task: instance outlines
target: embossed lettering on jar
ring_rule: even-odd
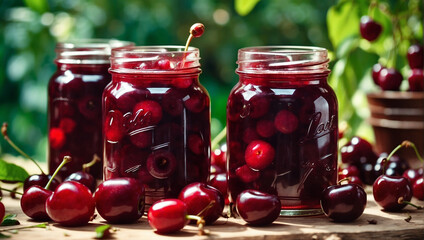
[[[108,69],[110,65],[109,60],[112,48],[125,46],[133,43],[114,40],[88,39],[70,42],[58,43],[56,47],[56,60],[57,70],[51,78],[48,87],[48,116],[49,142],[48,159],[50,175],[58,166],[66,155],[72,156],[72,162],[64,166],[58,174],[63,180],[71,174],[82,169],[82,165],[91,161],[95,155],[102,156],[101,102],[102,92],[111,79]],[[98,179],[102,179],[102,171],[101,162],[90,168],[90,173]]]
[[[210,153],[210,103],[209,96],[205,88],[199,83],[200,65],[199,49],[191,48],[184,52],[184,47],[170,46],[154,46],[150,47],[132,47],[113,50],[111,61],[112,83],[106,87],[103,96],[103,112],[104,150],[105,162],[104,171],[105,179],[120,177],[130,177],[139,179],[145,186],[146,200],[146,210],[157,200],[165,198],[176,198],[183,187],[192,182],[206,182],[209,171]]]
[[[239,76],[239,81],[230,93],[227,108],[228,160],[229,188],[232,201],[236,199],[239,193],[246,189],[255,189],[278,195],[281,202],[281,215],[313,215],[322,213],[319,202],[321,191],[330,185],[336,184],[337,173],[338,109],[335,93],[327,83],[328,71],[328,59],[326,49],[311,47],[283,47],[252,47],[239,50],[237,72]],[[248,167],[253,177],[242,176],[238,173],[243,169],[245,173]]]

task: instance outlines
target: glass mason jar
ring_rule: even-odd
[[[111,77],[108,71],[111,48],[133,44],[116,40],[88,39],[71,42],[58,43],[56,47],[56,60],[57,70],[51,78],[48,85],[48,126],[49,136],[48,163],[49,173],[53,173],[66,155],[70,155],[73,160],[61,169],[58,175],[63,179],[72,173],[81,170],[83,164],[91,161],[95,155],[102,156],[101,100],[104,88],[110,81]],[[102,163],[98,163],[90,168],[90,172],[97,179],[102,179]]]
[[[283,46],[269,47],[265,46],[240,49],[238,55],[238,67],[236,71],[239,76],[239,81],[231,91],[227,107],[228,182],[231,200],[235,201],[239,193],[247,189],[255,189],[277,195],[282,203],[281,215],[314,215],[322,213],[320,206],[320,195],[323,189],[337,182],[338,116],[337,98],[326,80],[329,75],[327,49],[312,47],[295,47]]]
[[[147,209],[157,200],[165,198],[176,198],[183,187],[192,182],[206,182],[209,173],[210,155],[210,100],[207,91],[199,82],[199,76],[201,72],[199,50],[191,46],[186,52],[182,46],[141,46],[116,49],[112,51],[110,72],[112,76],[112,81],[106,88],[103,94],[104,159],[104,180],[120,177],[130,177],[138,179],[145,185],[146,195],[145,201]]]

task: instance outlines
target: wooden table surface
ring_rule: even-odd
[[[228,219],[220,218],[214,225],[205,227],[211,232],[209,236],[198,236],[195,226],[187,226],[180,232],[169,235],[158,235],[151,229],[144,215],[137,223],[126,225],[113,225],[117,230],[113,235],[114,239],[204,239],[317,239],[424,239],[424,210],[416,210],[408,206],[402,212],[394,213],[383,212],[375,203],[371,193],[368,197],[367,206],[363,215],[355,221],[350,223],[333,223],[326,216],[302,217],[281,217],[270,226],[262,227],[252,227],[247,225],[240,219]],[[99,216],[86,226],[73,228],[63,227],[54,223],[50,223],[47,229],[36,228],[21,230],[16,234],[6,234],[11,235],[13,239],[46,239],[93,239],[95,235],[95,228],[106,222]],[[19,203],[19,199],[13,199],[6,197],[2,200],[6,208],[6,212],[17,214],[17,219],[24,225],[34,225],[35,223],[22,213]],[[367,220],[377,220],[377,225],[369,224]],[[405,221],[409,214],[412,218],[410,222]],[[422,206],[423,202],[414,201]],[[9,227],[0,227],[1,230]]]
[[[355,221],[350,223],[333,223],[324,215],[309,217],[280,217],[271,225],[264,227],[253,227],[246,225],[242,219],[228,219],[220,218],[214,225],[205,227],[211,232],[206,236],[198,236],[195,226],[189,225],[179,232],[169,235],[157,235],[148,224],[146,216],[142,217],[137,223],[126,225],[112,225],[118,230],[112,235],[114,239],[138,239],[142,240],[149,239],[224,239],[253,239],[257,240],[264,239],[270,240],[275,239],[282,239],[286,240],[297,239],[400,239],[417,239],[424,240],[424,210],[416,210],[408,205],[403,211],[396,213],[384,212],[374,201],[371,191],[371,187],[367,187],[368,199],[367,206],[363,215]],[[20,230],[15,234],[10,233],[10,239],[52,240],[71,239],[93,239],[95,235],[95,228],[107,223],[99,216],[86,226],[73,228],[63,227],[51,221],[47,229],[35,228]],[[27,217],[20,209],[20,200],[8,197],[8,193],[3,192],[4,197],[2,201],[6,208],[6,213],[15,213],[22,226],[36,224]],[[21,166],[31,166],[34,164],[14,159],[13,162]],[[424,205],[424,201],[417,201],[414,197],[413,202],[420,205]],[[30,173],[38,173],[36,169],[28,169]],[[369,224],[368,220],[376,220],[377,224]],[[410,222],[404,221],[408,216],[412,217]],[[0,226],[0,230],[10,228]]]

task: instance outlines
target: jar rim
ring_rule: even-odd
[[[185,50],[185,46],[171,45],[155,45],[151,46],[127,46],[113,49],[111,57],[110,56],[111,66],[110,71],[114,73],[152,74],[158,73],[163,74],[177,74],[196,73],[200,73],[200,53],[198,48],[193,47],[189,47],[187,51]],[[158,61],[167,60],[167,67],[162,67]]]
[[[55,49],[57,56],[55,62],[63,64],[109,64],[109,58],[111,54],[112,49],[121,47],[134,45],[134,43],[132,42],[113,39],[76,39],[63,42],[58,42]]]
[[[331,71],[328,68],[329,59],[327,49],[319,47],[309,46],[256,46],[239,49],[237,64],[238,64],[237,73],[262,74],[283,74],[287,73],[292,74],[311,74],[322,73],[327,74]]]
[[[186,46],[176,45],[157,45],[147,46],[149,45],[141,46],[137,46],[131,45],[133,46],[125,46],[117,48],[112,49],[112,56],[119,55],[119,54],[125,52],[125,53],[142,54],[150,53],[157,54],[161,53],[165,54],[180,53],[184,53],[199,52],[199,49],[195,47],[190,46],[187,51],[184,51],[185,47]]]

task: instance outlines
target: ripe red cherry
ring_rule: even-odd
[[[225,173],[220,173],[213,176],[212,177],[209,182],[209,184],[219,190],[223,195],[225,200],[225,204],[228,205],[229,203],[228,194],[228,190],[227,173],[223,172]]]
[[[90,120],[96,119],[97,117],[101,117],[101,103],[100,98],[95,97],[90,95],[91,96],[87,95],[79,100],[77,104],[78,104],[78,109],[81,114],[86,118]],[[77,91],[79,90],[74,90]]]
[[[190,33],[193,37],[197,38],[201,36],[204,33],[205,29],[204,25],[200,23],[196,23],[192,25],[190,29]]]
[[[33,174],[35,175],[30,175],[26,180],[25,178],[23,189],[24,187],[24,192],[30,188],[32,186],[36,186],[45,187],[51,178],[52,177],[51,175],[41,174]],[[60,183],[56,178],[54,178],[51,183],[49,189],[52,189],[50,190],[54,191]]]
[[[52,176],[43,174],[37,175],[33,175],[26,179],[26,190],[24,185],[24,193],[21,198],[20,202],[22,211],[28,216],[33,219],[37,221],[45,221],[50,220],[46,210],[46,202],[53,192],[49,190],[58,187],[52,184],[59,184],[54,178],[63,166],[67,163],[71,161],[71,159],[69,156],[65,156],[62,163],[57,168]]]
[[[403,198],[404,201],[410,201],[412,197],[412,189],[411,185],[407,179],[403,177],[399,176],[390,176],[382,175],[377,178],[373,185],[373,195],[375,200],[384,210],[389,211],[398,211],[402,209],[406,206],[406,203],[398,203],[399,198]]]
[[[275,155],[275,151],[273,147],[268,143],[264,141],[260,140],[255,140],[250,143],[246,148],[245,153],[245,160],[247,165],[251,168],[255,170],[261,170],[266,168],[271,164],[273,160]]]
[[[180,193],[178,198],[186,204],[188,210],[188,214],[193,215],[197,215],[207,207],[213,201],[215,202],[209,208],[199,215],[205,220],[206,224],[211,224],[215,222],[221,215],[224,208],[225,203],[224,198],[221,192],[217,189],[203,183],[199,183],[195,182],[197,183],[192,183],[183,188],[183,189]]]
[[[145,127],[133,131],[129,133],[131,143],[136,146],[140,148],[146,148],[151,146],[152,144],[152,132],[153,128],[151,127]]]
[[[408,79],[409,86],[409,90],[412,91],[423,91],[424,89],[424,73],[423,69],[413,69],[411,74]]]
[[[49,217],[54,221],[64,226],[81,226],[87,224],[91,219],[94,214],[95,207],[95,203],[91,191],[87,187],[80,183],[72,181],[64,182],[58,186],[51,196],[47,199],[46,204],[46,210]]]
[[[288,134],[293,132],[297,129],[298,125],[298,119],[296,115],[291,112],[287,110],[282,110],[277,113],[277,114],[274,121],[274,124],[277,130],[285,134]]]
[[[188,146],[189,148],[194,154],[199,155],[205,152],[205,144],[202,138],[199,134],[192,134],[188,136]]]
[[[236,202],[236,208],[239,214],[248,224],[257,226],[270,224],[276,220],[279,216],[281,208],[281,204],[279,198],[275,195],[270,194],[255,190],[245,190],[238,195]]]
[[[165,234],[174,232],[178,231],[184,227],[190,221],[186,218],[187,214],[187,205],[182,201],[178,199],[164,199],[156,202],[151,206],[148,212],[148,220],[151,227],[156,230],[157,233],[161,234]]]
[[[115,178],[103,182],[99,186],[94,194],[94,197],[97,211],[105,220],[111,223],[129,223],[137,221],[144,213],[144,188],[142,183],[132,178]]]
[[[117,142],[121,140],[125,134],[124,120],[123,115],[119,110],[110,110],[106,115],[104,125],[104,132],[106,140],[110,142]]]
[[[413,188],[413,196],[422,201],[424,201],[424,178],[422,177],[421,177],[417,179],[413,185],[412,190]]]
[[[199,113],[203,111],[207,105],[207,100],[202,92],[196,92],[193,94],[189,94],[191,95],[187,98],[184,98],[184,106],[190,111],[195,113]]]
[[[51,128],[49,132],[49,143],[51,148],[55,149],[59,149],[63,147],[66,141],[66,137],[64,131],[60,128]]]
[[[171,69],[171,64],[169,60],[167,59],[162,59],[158,61],[157,61],[155,65],[155,68],[162,70],[167,70]]]
[[[59,126],[65,133],[69,133],[73,132],[74,129],[76,125],[75,121],[70,118],[62,118],[60,121]]]
[[[174,155],[170,152],[162,150],[163,151],[158,151],[154,152],[150,155],[149,156],[147,160],[147,169],[150,174],[154,177],[160,179],[165,179],[167,178],[176,170],[177,166],[177,162]]]
[[[382,90],[387,90],[398,91],[402,82],[403,78],[400,72],[393,68],[387,68],[381,70],[379,76],[379,80],[378,78],[379,85]]]
[[[5,208],[3,203],[1,201],[0,204],[0,225],[1,223],[2,222],[5,215]]]
[[[385,69],[385,67],[384,67],[379,63],[375,64],[374,64],[372,68],[372,78],[375,84],[379,86],[379,76],[382,69]]]
[[[366,193],[362,187],[356,184],[345,184],[343,185],[335,185],[327,187],[323,192],[320,203],[321,207],[324,212],[326,216],[330,218],[336,222],[349,222],[354,220],[361,216],[365,208],[367,202],[367,198]]]
[[[360,174],[360,173],[357,167],[353,165],[347,165],[346,167],[340,168],[338,173],[339,179],[343,179],[352,176],[359,176]]]
[[[380,35],[382,31],[382,25],[377,22],[376,22],[371,18],[368,16],[362,16],[360,20],[360,30],[361,36],[365,39],[369,41],[373,41],[377,39]]]
[[[162,100],[162,107],[165,112],[172,116],[179,116],[183,111],[183,102],[182,100],[183,96],[180,91],[175,90],[171,88],[166,93]]]
[[[408,169],[403,172],[402,176],[409,180],[412,185],[418,178],[423,177],[424,173],[424,168],[420,167],[422,168],[414,169]]]
[[[270,103],[269,99],[266,95],[262,94],[263,95],[255,95],[249,99],[249,102],[245,102],[239,114],[239,116],[248,116],[256,119],[261,117],[267,113],[269,109]]]
[[[226,147],[222,147],[217,149],[216,149],[212,152],[211,157],[211,164],[213,164],[217,166],[223,170],[227,169],[226,168]]]
[[[411,69],[423,69],[424,67],[424,59],[423,61],[424,56],[423,45],[413,44],[415,45],[411,45],[408,49],[407,57],[409,65]]]
[[[259,120],[256,125],[256,132],[262,137],[266,138],[270,137],[274,135],[276,131],[276,129],[272,120],[264,119],[263,120]]]
[[[352,139],[341,148],[341,158],[343,163],[346,163],[351,164],[356,166],[360,166],[361,164],[368,163],[374,164],[377,159],[377,155],[373,152],[372,146],[369,142],[362,138],[358,137],[353,137]]]
[[[80,183],[84,185],[90,189],[90,191],[94,192],[96,189],[96,180],[90,173],[82,171],[78,171],[71,174],[63,181],[75,181]]]
[[[252,170],[249,166],[245,165],[243,165],[235,170],[236,175],[241,181],[245,183],[249,183],[253,182],[259,178],[260,177],[260,173],[261,172]]]
[[[384,152],[380,154],[378,159],[374,166],[374,174],[376,179],[380,175],[384,174],[390,176],[402,176],[403,174],[409,167],[408,163],[402,158],[401,158],[397,155],[392,155],[390,159],[387,161],[388,154]],[[383,174],[383,169],[383,167],[385,171]]]
[[[47,190],[42,187],[36,185],[28,188],[24,193],[21,198],[20,202],[21,208],[24,214],[36,221],[46,221],[50,220],[50,219],[46,211],[46,200],[50,197],[53,192],[49,190]]]
[[[134,124],[140,126],[145,126],[154,125],[158,123],[162,118],[162,109],[161,105],[157,102],[152,100],[145,100],[138,103],[134,106],[133,112],[134,120]]]

